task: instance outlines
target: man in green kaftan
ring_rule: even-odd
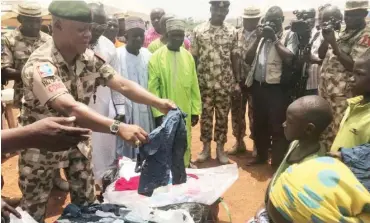
[[[154,94],[161,98],[167,98],[175,102],[180,109],[188,115],[186,119],[188,146],[184,159],[186,168],[190,165],[191,155],[191,127],[196,125],[199,120],[199,116],[201,112],[201,101],[197,75],[194,61],[192,55],[184,48],[180,46],[184,43],[185,31],[185,21],[173,17],[166,22],[166,29],[168,37],[167,45],[157,50],[152,56],[149,63],[149,73],[148,90]],[[157,125],[159,125],[163,116],[159,111],[153,108],[153,114],[156,120]]]

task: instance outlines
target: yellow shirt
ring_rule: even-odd
[[[348,100],[349,105],[346,111],[343,119],[341,123],[339,131],[333,144],[330,151],[338,151],[342,147],[346,148],[350,148],[366,143],[370,143],[370,103],[363,104],[362,101],[364,100],[363,96],[360,96],[349,99]]]

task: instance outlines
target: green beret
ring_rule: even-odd
[[[88,23],[92,23],[92,15],[90,9],[85,1],[77,0],[73,1],[55,0],[50,3],[49,8],[48,8],[50,13],[54,16],[70,20]]]

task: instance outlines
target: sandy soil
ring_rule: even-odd
[[[228,206],[231,212],[232,219],[234,223],[243,223],[251,217],[262,203],[267,185],[272,175],[273,171],[268,165],[261,165],[253,167],[247,167],[245,164],[250,155],[246,154],[237,157],[233,156],[230,156],[230,162],[237,162],[239,169],[239,178],[235,184],[228,190],[224,196],[224,199]],[[2,191],[2,195],[13,197],[20,197],[21,194],[18,185],[18,165],[17,167],[18,158],[17,154],[7,159],[2,159],[2,166],[1,173],[4,175],[5,185]],[[64,208],[70,201],[69,194],[54,190],[49,200],[47,212],[47,223],[51,223],[58,218]],[[193,130],[192,149],[193,155],[193,159],[196,159],[197,154],[201,151],[202,145],[199,140],[200,133],[198,124]],[[197,165],[200,168],[216,166],[219,164],[215,159],[215,143],[212,146],[213,151],[211,160],[206,163]],[[225,211],[221,205],[219,214],[220,222],[224,223],[229,222],[228,217]],[[231,147],[235,141],[234,137],[232,136],[230,122],[229,126],[228,137],[229,140],[225,148],[231,148]],[[248,138],[246,137],[247,148],[251,150],[253,146],[253,142]]]

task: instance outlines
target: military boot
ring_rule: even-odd
[[[53,180],[54,186],[55,186],[62,191],[68,192],[69,190],[69,184],[66,180],[62,179],[60,173],[60,169],[56,169],[58,170],[55,170],[55,176]]]
[[[218,161],[223,165],[228,164],[229,162],[228,156],[227,155],[224,151],[224,144],[217,144],[217,147],[216,152]]]
[[[209,159],[211,156],[210,152],[211,148],[211,146],[210,142],[206,142],[203,147],[203,151],[198,155],[197,162],[202,163]]]
[[[246,150],[246,146],[243,140],[237,140],[233,147],[228,151],[227,152],[228,155],[235,155],[243,153],[244,153],[248,150]]]

